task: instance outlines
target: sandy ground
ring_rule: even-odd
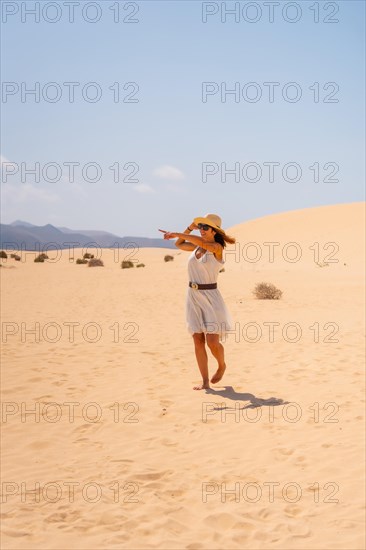
[[[207,392],[191,390],[200,379],[192,341],[185,326],[184,307],[187,283],[187,251],[155,249],[100,251],[104,267],[91,268],[74,262],[83,252],[76,249],[71,262],[67,251],[49,253],[50,261],[34,263],[35,253],[21,253],[22,261],[2,260],[1,276],[2,336],[2,547],[10,549],[281,549],[364,549],[364,343],[364,203],[353,203],[283,213],[225,228],[238,242],[225,250],[225,272],[219,274],[219,288],[237,326],[224,343],[227,371],[223,380]],[[256,282],[271,282],[283,291],[282,300],[256,300],[252,293]],[[145,268],[120,269],[122,259],[145,263]],[[216,361],[208,349],[210,374],[216,370]],[[165,253],[174,255],[173,262],[164,262]]]

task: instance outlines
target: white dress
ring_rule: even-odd
[[[188,286],[186,296],[186,320],[188,332],[192,335],[195,333],[219,334],[219,340],[222,340],[226,332],[233,330],[233,324],[231,316],[225,304],[221,294],[218,288],[202,290],[194,289]],[[220,269],[222,268],[225,262],[217,260],[213,253],[207,250],[198,260],[196,254],[199,247],[196,247],[190,256],[188,262],[188,281],[204,284],[216,283]]]

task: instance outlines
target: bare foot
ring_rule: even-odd
[[[211,379],[212,384],[213,383],[216,383],[220,381],[222,378],[226,369],[226,365],[224,362],[224,366],[218,368],[217,372],[215,373]]]
[[[195,390],[210,389],[210,387],[209,382],[204,382],[206,383],[203,383],[197,386],[194,386],[193,389]]]

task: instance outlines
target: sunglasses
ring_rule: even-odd
[[[206,231],[210,228],[213,229],[212,227],[206,224],[199,223],[198,226],[199,229],[204,229],[202,230]]]

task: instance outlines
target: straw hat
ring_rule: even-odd
[[[207,213],[204,217],[198,217],[193,220],[196,225],[200,224],[198,223],[206,224],[213,228],[217,231],[225,235],[225,231],[221,228],[222,219],[218,216],[219,215]]]

